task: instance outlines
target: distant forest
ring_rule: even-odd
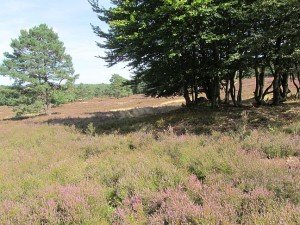
[[[82,84],[84,83],[76,84],[71,84],[67,87],[58,88],[54,93],[51,100],[51,103],[56,106],[70,102],[86,100],[95,98],[100,97],[112,97],[117,98],[129,96],[129,95],[142,93],[142,89],[137,87],[133,85],[130,86],[125,84],[129,81],[118,74],[113,74],[110,80],[110,84],[103,83],[97,84]],[[17,86],[6,86],[2,85],[0,88],[0,105],[12,106],[16,106],[25,100],[23,95],[20,91]]]

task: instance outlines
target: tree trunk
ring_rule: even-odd
[[[300,98],[300,73],[299,72],[297,73],[298,83],[299,85],[297,89],[297,93],[299,100]]]
[[[195,100],[196,104],[198,100],[198,88],[197,83],[194,87]]]
[[[213,78],[211,84],[211,89],[212,95],[211,104],[212,108],[216,108],[219,107],[220,93],[219,80],[219,76],[217,76]]]
[[[44,106],[46,116],[47,115],[51,115],[52,114],[51,109],[51,103],[46,103]]]
[[[265,77],[265,65],[263,65],[260,72],[259,73],[258,68],[255,69],[256,79],[256,83],[255,96],[255,100],[258,105],[261,105],[264,99],[263,98],[264,89]]]
[[[235,107],[236,105],[237,107],[236,98],[236,94],[235,79],[235,75],[232,75],[230,78],[230,91],[229,89],[231,96],[232,101]]]
[[[243,88],[242,84],[242,80],[243,74],[242,76],[242,71],[239,71],[239,87],[237,99],[237,106],[241,107],[242,105],[242,88]]]
[[[51,99],[50,94],[48,89],[46,89],[45,96],[45,105],[44,103],[45,113],[46,115],[50,115],[52,114],[51,109]]]
[[[184,91],[183,95],[185,99],[186,103],[186,106],[189,107],[191,106],[191,100],[189,95],[188,86],[186,82],[185,81],[184,87]]]
[[[211,85],[211,80],[209,79],[207,79],[206,82],[203,83],[203,89],[207,99],[210,101],[212,100],[212,96]]]
[[[280,37],[278,37],[276,41],[276,50],[275,52],[277,56],[274,63],[275,70],[274,73],[273,90],[273,105],[278,106],[280,102],[280,84],[281,78],[280,78],[282,70],[281,69],[280,64],[280,60],[279,55],[281,46],[282,38]]]
[[[296,98],[298,94],[298,98],[300,98],[300,73],[298,73],[297,75],[298,79],[299,86],[296,82],[296,78],[294,74],[291,74],[291,78],[294,85],[296,89]]]
[[[193,87],[192,87],[194,94],[194,102],[197,103],[198,97],[198,87],[197,76],[196,67],[197,67],[195,63],[196,63],[197,59],[196,54],[196,46],[197,45],[193,44],[192,51],[192,64],[191,68],[192,66],[193,80]]]
[[[195,101],[194,92],[194,88],[192,86],[191,90],[192,102],[193,104]]]
[[[277,106],[278,104],[279,106],[280,100],[280,75],[279,66],[276,66],[275,69],[273,84],[273,105]]]
[[[259,72],[258,67],[255,67],[255,79],[256,77],[255,82],[255,86],[254,97],[257,104],[260,104],[259,97],[258,98],[259,88]]]
[[[265,71],[266,67],[264,66],[262,66],[261,71],[259,77],[259,91],[258,96],[259,100],[259,104],[263,104],[262,103],[264,99],[263,98],[264,89],[265,79]]]
[[[282,91],[282,95],[281,93],[282,100],[286,100],[287,98],[288,93],[290,92],[288,84],[288,77],[289,79],[288,73],[283,73],[282,76],[282,80],[281,82],[283,90]]]
[[[218,76],[216,83],[216,96],[217,100],[216,98],[217,102],[217,106],[218,108],[221,102],[221,100],[220,93],[221,95],[220,88],[220,77]]]
[[[226,79],[225,94],[225,104],[228,105],[229,103],[229,80],[227,77]]]
[[[265,100],[266,95],[271,94],[269,93],[273,93],[273,89],[272,91],[269,90],[273,87],[274,79],[271,84],[267,87],[262,96],[262,100],[265,101],[264,98]]]

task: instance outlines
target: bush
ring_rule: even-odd
[[[293,156],[297,155],[297,153],[295,149],[294,149],[290,146],[286,145],[282,145],[270,144],[271,145],[263,146],[263,151],[266,155],[268,159],[269,157],[270,159],[275,158],[283,158],[291,156]]]
[[[58,90],[54,92],[52,98],[51,103],[55,105],[55,106],[59,106],[66,103],[75,101],[75,93],[72,91],[67,90],[63,91],[62,90]]]
[[[28,114],[33,114],[40,113],[43,108],[43,102],[41,101],[32,99],[32,98],[23,97],[19,99],[18,98],[17,104],[13,107],[13,111],[16,112],[16,117],[19,117]]]

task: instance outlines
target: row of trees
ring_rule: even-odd
[[[20,35],[17,39],[13,39],[11,43],[12,53],[4,53],[5,58],[0,68],[0,75],[8,76],[15,81],[12,87],[0,87],[0,105],[8,105],[13,106],[18,116],[27,113],[39,112],[43,106],[46,114],[51,114],[51,106],[82,99],[86,99],[103,96],[118,97],[124,97],[133,93],[129,86],[124,86],[126,79],[117,74],[111,75],[110,84],[89,85],[85,84],[75,85],[75,80],[80,76],[74,74],[71,56],[65,53],[65,49],[64,45],[59,39],[57,34],[45,24],[41,24],[28,30],[21,30]]]
[[[146,94],[153,96],[183,95],[188,105],[197,102],[201,93],[205,93],[214,108],[219,105],[220,99],[220,89],[225,88],[225,102],[229,103],[230,97],[234,105],[239,106],[242,101],[242,79],[248,76],[255,76],[256,80],[254,97],[257,104],[263,104],[265,94],[273,93],[273,104],[276,105],[285,100],[289,91],[288,82],[289,76],[293,81],[299,95],[300,78],[299,74],[300,44],[300,0],[157,0],[153,1],[145,0],[114,0],[110,2],[115,6],[108,9],[99,6],[97,0],[88,0],[99,19],[109,25],[108,31],[103,30],[98,26],[93,26],[94,31],[101,39],[97,46],[107,49],[106,55],[102,57],[107,61],[110,66],[122,61],[128,63],[135,73],[134,83],[144,83]],[[268,74],[274,77],[271,87],[265,87],[265,78]],[[235,85],[235,78],[240,82],[237,88]]]
[[[74,97],[73,101],[84,100],[100,97],[112,97],[117,98],[126,97],[136,93],[128,86],[125,84],[129,81],[128,80],[121,76],[117,74],[113,74],[110,79],[110,84],[104,84],[106,83],[98,84],[83,84],[73,85],[75,86],[67,90],[72,93]]]
[[[71,102],[86,100],[95,98],[100,97],[111,97],[118,98],[125,97],[129,96],[133,94],[139,94],[124,84],[129,81],[117,74],[113,74],[110,80],[110,84],[104,84],[106,83],[98,84],[70,84],[66,87],[67,86],[62,86],[50,92],[50,104],[56,106]],[[32,113],[41,111],[42,104],[36,99],[31,103],[27,101],[35,96],[26,94],[24,95],[22,90],[17,86],[12,86],[0,86],[0,105],[12,106],[17,115],[22,115],[28,113]]]

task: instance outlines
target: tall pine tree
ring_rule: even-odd
[[[5,58],[1,67],[1,74],[5,76],[7,75],[14,80],[14,84],[20,91],[24,97],[24,101],[19,104],[18,112],[20,114],[32,111],[36,111],[40,109],[39,105],[44,107],[46,114],[51,114],[51,101],[53,94],[56,89],[65,85],[70,82],[74,82],[77,77],[74,73],[71,56],[65,53],[65,48],[63,42],[60,41],[58,35],[50,28],[45,23],[27,30],[21,30],[20,35],[17,39],[13,39],[10,45],[14,52],[10,53],[4,53]]]

